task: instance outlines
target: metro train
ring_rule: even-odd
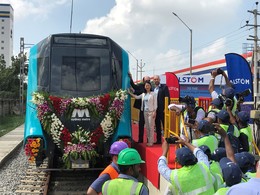
[[[130,144],[132,135],[131,122],[131,103],[127,93],[130,81],[128,76],[129,66],[129,61],[127,52],[123,49],[114,41],[108,37],[99,35],[83,34],[66,33],[62,34],[54,34],[44,39],[30,49],[28,75],[28,82],[24,139],[24,148],[29,160],[36,163],[39,166],[46,157],[51,161],[51,167],[56,168],[84,168],[103,167],[107,165],[109,157],[108,150],[113,141],[123,139]]]

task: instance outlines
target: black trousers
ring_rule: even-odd
[[[138,141],[139,143],[143,143],[144,131],[144,123],[145,125],[144,116],[144,112],[140,110],[139,115],[139,124],[138,122],[139,128],[139,136]]]
[[[155,123],[156,128],[156,132],[157,136],[156,135],[157,139],[157,143],[161,143],[162,132],[161,125],[162,123],[164,129],[164,112],[159,112],[157,109]]]

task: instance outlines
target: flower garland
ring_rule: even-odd
[[[27,156],[29,156],[28,160],[29,160],[30,164],[31,163],[35,162],[39,152],[42,148],[42,146],[41,142],[42,142],[40,138],[29,138],[28,137],[27,142],[25,145],[25,152]]]
[[[128,96],[126,90],[121,90],[120,90],[102,95],[94,97],[63,98],[54,96],[49,96],[49,94],[41,92],[33,92],[32,102],[37,106],[38,116],[39,120],[40,120],[44,130],[52,137],[53,141],[59,148],[63,149],[65,157],[65,160],[67,160],[66,155],[70,153],[74,155],[72,151],[79,151],[77,155],[75,153],[75,158],[79,153],[81,158],[85,159],[90,156],[94,156],[98,155],[94,151],[94,147],[97,143],[100,137],[104,134],[104,141],[107,141],[109,137],[113,134],[119,120],[123,112],[124,106],[124,102]],[[59,117],[65,116],[70,117],[74,109],[86,109],[86,107],[89,111],[92,117],[99,117],[99,115],[105,115],[101,122],[99,126],[94,130],[92,134],[88,131],[86,131],[79,126],[77,131],[71,134],[68,129],[65,127]],[[82,137],[76,137],[80,135]],[[87,134],[81,133],[83,132]],[[84,145],[84,149],[82,148]],[[86,150],[86,154],[84,153]]]

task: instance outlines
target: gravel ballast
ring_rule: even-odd
[[[25,176],[28,165],[28,161],[26,156],[22,147],[19,147],[11,156],[1,168],[0,166],[0,176],[1,180],[0,185],[0,194],[3,195],[16,195],[15,191],[17,187],[20,183],[20,180]]]

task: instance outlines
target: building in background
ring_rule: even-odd
[[[11,65],[11,58],[13,55],[13,22],[14,14],[13,16],[14,11],[11,5],[9,4],[1,4],[0,2],[0,56],[3,55],[6,63],[6,67],[12,66]]]

